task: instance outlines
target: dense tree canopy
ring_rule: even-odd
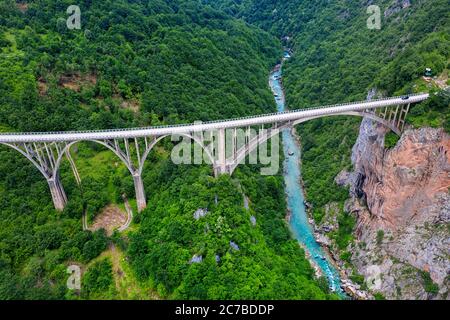
[[[226,178],[214,180],[209,167],[176,167],[169,161],[170,141],[163,141],[159,150],[150,156],[144,175],[149,207],[143,214],[137,216],[131,233],[109,239],[104,232],[82,231],[81,215],[86,212],[89,223],[109,203],[120,203],[122,194],[134,197],[133,184],[128,172],[111,153],[95,145],[80,143],[72,152],[82,179],[81,185],[77,187],[68,163],[64,162],[60,172],[70,202],[61,214],[53,210],[46,181],[24,158],[3,146],[0,152],[1,232],[0,255],[0,271],[4,280],[0,285],[0,299],[75,298],[92,299],[116,297],[110,261],[96,258],[111,242],[120,243],[138,280],[151,286],[163,298],[281,298],[325,299],[332,297],[314,281],[313,271],[297,243],[291,240],[284,218],[285,211],[283,185],[281,177],[263,179],[254,171],[242,169],[237,180]],[[274,109],[273,98],[267,86],[268,72],[281,56],[281,46],[274,36],[197,1],[80,1],[82,30],[70,30],[65,27],[66,11],[71,1],[13,1],[0,1],[0,56],[0,124],[3,131],[37,131],[110,128],[224,118],[267,112]],[[86,265],[87,270],[83,278],[81,295],[68,294],[65,282],[67,278],[66,266],[71,263]],[[192,215],[199,208],[208,208],[209,214],[197,222]],[[242,195],[238,190],[244,190],[252,204],[249,212],[243,208]],[[203,263],[189,263],[193,255],[202,255]],[[250,222],[250,215],[255,215],[258,222],[254,227]]]

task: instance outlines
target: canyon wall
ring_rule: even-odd
[[[372,292],[379,292],[389,299],[447,299],[450,269],[450,194],[450,136],[441,129],[423,128],[416,130],[407,130],[393,149],[384,148],[385,128],[369,119],[364,119],[361,125],[359,137],[352,152],[353,172],[342,171],[336,178],[337,184],[349,186],[351,198],[346,202],[345,210],[357,216],[357,224],[355,232],[355,242],[349,250],[352,254],[351,260],[358,272],[366,277],[373,277],[375,269],[380,282],[372,287]]]

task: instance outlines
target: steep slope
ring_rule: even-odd
[[[195,1],[170,1],[152,4],[140,1],[132,3],[126,1],[93,3],[86,1],[80,3],[82,30],[69,30],[66,26],[66,7],[46,1],[28,3],[28,9],[23,13],[17,9],[14,1],[2,1],[2,41],[4,49],[2,78],[8,79],[14,76],[6,73],[17,64],[24,64],[20,72],[25,73],[22,81],[4,81],[6,96],[2,98],[2,123],[18,130],[63,130],[85,128],[101,128],[127,126],[134,124],[148,125],[160,119],[172,122],[183,121],[207,120],[270,111],[273,102],[263,83],[268,67],[275,63],[280,49],[278,43],[267,34],[210,8],[201,6]],[[18,105],[28,117],[14,117]],[[133,111],[140,111],[139,119],[133,119]],[[27,105],[40,105],[40,108],[25,109]],[[36,95],[38,84],[42,98]],[[36,120],[45,118],[45,122]]]
[[[369,276],[370,267],[375,265],[382,281],[376,291],[381,292],[389,298],[420,299],[434,298],[445,299],[448,293],[449,239],[448,235],[450,199],[449,195],[450,179],[450,136],[441,129],[424,128],[417,130],[408,130],[393,149],[385,150],[384,145],[385,128],[371,124],[371,120],[364,120],[359,138],[353,150],[354,172],[350,173],[343,171],[337,179],[338,184],[350,186],[352,198],[346,202],[346,210],[357,216],[358,220],[355,233],[358,241],[348,250],[352,252],[351,259],[360,274]]]

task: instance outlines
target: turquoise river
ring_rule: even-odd
[[[288,208],[291,214],[290,221],[290,225],[293,235],[302,245],[307,251],[314,264],[320,268],[322,274],[326,276],[329,282],[330,289],[344,296],[341,287],[339,273],[330,260],[331,259],[321,246],[315,240],[313,228],[310,224],[306,210],[304,194],[301,184],[301,171],[300,167],[301,153],[300,147],[296,138],[288,128],[282,131],[282,137],[285,160],[283,166]],[[278,112],[285,112],[285,97],[283,87],[281,81],[282,67],[275,69],[270,75],[269,84],[275,96]],[[285,53],[285,59],[290,56]]]

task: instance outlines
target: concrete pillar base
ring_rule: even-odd
[[[230,174],[229,169],[227,168],[228,166],[227,166],[218,165],[214,166],[214,175],[216,178],[220,176],[221,175]]]
[[[142,212],[145,209],[147,205],[146,200],[142,178],[140,174],[134,174],[133,177],[134,184],[135,188],[136,200],[137,202],[138,212]]]
[[[56,178],[52,178],[47,180],[50,190],[55,209],[59,211],[63,211],[67,202],[67,198],[65,192],[61,183],[58,177]]]

